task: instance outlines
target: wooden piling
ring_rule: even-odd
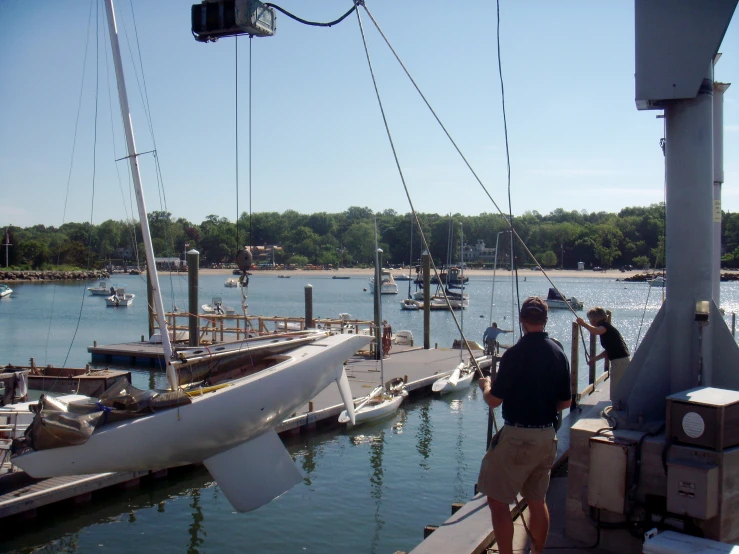
[[[571,391],[571,403],[570,408],[571,410],[577,407],[578,387],[579,355],[578,340],[579,326],[576,321],[572,323],[571,357],[570,355],[571,365],[571,375],[570,379]]]
[[[200,331],[199,326],[199,319],[198,315],[199,309],[198,289],[199,285],[199,251],[194,249],[186,252],[186,259],[188,270],[188,291],[189,335],[188,344],[193,347],[199,346]],[[173,340],[177,337],[173,335]]]
[[[313,308],[312,289],[312,285],[306,284],[304,290],[305,314],[306,328],[314,328],[313,315]]]
[[[596,336],[591,334],[589,344],[589,361],[596,357]],[[596,364],[592,363],[594,364],[589,364],[589,372],[588,382],[591,386],[595,382]]]
[[[425,250],[422,256],[423,277],[424,315],[423,321],[424,345],[424,349],[430,349],[430,254]]]

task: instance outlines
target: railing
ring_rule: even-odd
[[[297,317],[212,314],[198,314],[199,326],[199,343],[212,343],[239,340],[246,338],[301,330],[305,330],[305,317]],[[374,322],[362,320],[328,319],[314,319],[315,328],[325,330],[332,333],[355,334],[371,333],[374,328]],[[189,331],[189,322],[190,314],[186,313],[171,312],[166,314],[168,328],[176,338],[179,333]]]
[[[592,393],[595,389],[595,387],[609,377],[610,373],[610,363],[608,359],[605,360],[604,370],[602,374],[596,377],[596,364],[589,365],[588,372],[588,385],[581,391],[578,390],[579,384],[579,351],[580,339],[579,335],[580,331],[579,326],[576,322],[572,322],[572,329],[571,354],[570,356],[571,376],[571,409],[576,408],[582,398]],[[588,349],[588,359],[593,359],[596,355],[596,336],[590,334]],[[611,311],[606,311],[609,324],[611,320]]]

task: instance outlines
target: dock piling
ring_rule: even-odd
[[[305,322],[306,328],[314,328],[313,315],[313,308],[312,289],[312,285],[308,284],[305,287]]]
[[[430,349],[430,254],[425,250],[422,256],[423,286],[424,304],[423,311],[424,317],[423,330],[424,336],[424,349]]]
[[[572,322],[571,357],[570,355],[571,365],[571,374],[570,378],[571,392],[571,401],[570,410],[577,408],[578,386],[579,356],[578,341],[578,337],[579,327],[577,322]]]
[[[189,323],[189,337],[188,342],[189,346],[195,347],[199,346],[199,340],[200,336],[198,310],[199,312],[198,301],[199,273],[199,251],[192,249],[186,253],[186,259],[188,271],[188,301]],[[173,340],[177,337],[173,335]]]

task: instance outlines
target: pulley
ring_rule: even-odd
[[[239,269],[243,272],[247,272],[251,268],[252,264],[253,257],[251,252],[245,247],[239,251],[236,257],[236,263]]]

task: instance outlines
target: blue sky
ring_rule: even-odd
[[[637,112],[634,103],[633,1],[501,0],[501,44],[511,158],[513,212],[565,210],[615,211],[663,201],[662,122],[653,111]],[[101,29],[99,55],[95,46],[96,4],[92,4],[92,28],[88,27],[90,0],[1,0],[0,5],[0,59],[2,122],[0,129],[0,226],[127,219],[131,212],[127,164],[113,161],[126,155],[108,43]],[[279,14],[275,37],[252,39],[252,211],[340,212],[353,205],[407,212],[409,208],[384,130],[355,14],[333,28],[308,28]],[[163,209],[198,224],[211,213],[233,220],[237,215],[236,184],[235,39],[206,44],[195,42],[190,31],[190,0],[134,1],[133,5],[166,201],[158,191],[152,155],[140,158],[149,211]],[[507,210],[506,161],[496,54],[495,1],[473,0],[457,4],[439,0],[367,1],[368,8],[466,157],[503,210]],[[415,206],[424,212],[476,214],[495,211],[396,63],[363,9],[361,14],[389,125]],[[723,209],[739,211],[739,18],[736,14],[722,45],[716,80],[736,83],[725,95],[725,177]],[[249,211],[249,38],[239,37],[239,212]],[[349,0],[278,0],[280,6],[308,20],[332,21],[352,6]],[[138,151],[154,149],[127,46],[123,46]],[[117,1],[120,35],[135,36],[130,0]],[[97,141],[94,151],[96,64],[98,68]],[[139,64],[136,43],[130,47]],[[78,103],[81,107],[75,143]]]

